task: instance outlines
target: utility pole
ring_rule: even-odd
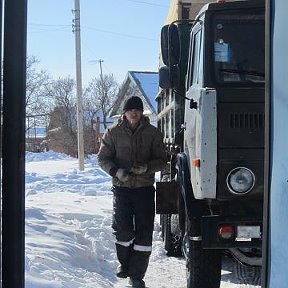
[[[102,94],[104,94],[104,82],[103,75],[102,66],[102,62],[103,62],[105,61],[100,59],[95,61],[99,62],[100,68],[100,76],[101,82]],[[104,114],[103,117],[104,119]]]
[[[100,75],[102,84],[103,86],[103,75],[102,66],[102,62],[103,62],[105,61],[100,59],[98,60],[100,67]]]
[[[77,94],[77,124],[78,148],[78,152],[79,170],[82,171],[84,170],[84,149],[83,126],[83,116],[82,93],[82,84],[81,61],[81,50],[80,27],[80,7],[79,0],[75,0],[75,7],[74,14],[75,12],[74,27],[75,36],[76,58],[76,72]]]
[[[99,63],[100,67],[100,78],[103,85],[103,76],[102,63],[105,61],[101,59],[97,60],[92,60],[88,62],[93,63]]]
[[[106,98],[107,96],[107,92],[105,91],[103,75],[102,67],[102,63],[105,61],[101,59],[98,60],[95,60],[95,62],[99,62],[100,68],[100,74],[101,84],[102,92],[101,90],[102,96],[102,98]],[[105,129],[107,128],[106,125],[106,117],[103,112],[103,121]]]

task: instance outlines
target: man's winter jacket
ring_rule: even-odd
[[[98,154],[98,162],[101,168],[112,176],[114,176],[112,181],[114,186],[119,186],[133,188],[151,186],[154,184],[155,172],[162,170],[165,166],[167,161],[162,133],[157,128],[150,124],[149,117],[143,116],[137,129],[133,132],[132,132],[124,115],[118,122],[106,130],[103,137],[99,153]],[[147,164],[148,168],[145,173],[138,175],[129,172],[129,180],[123,184],[115,177],[115,173],[111,173],[111,171],[117,171],[117,168],[121,168],[130,171],[133,166],[140,163]]]

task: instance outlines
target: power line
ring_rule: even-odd
[[[48,24],[34,23],[29,23],[28,26],[54,26],[58,27],[60,26],[64,27],[65,26],[69,27],[72,25],[64,24]]]
[[[63,28],[53,29],[47,29],[49,30],[45,29],[41,29],[41,31],[39,28],[36,32],[36,30],[34,31],[30,31],[30,33],[39,33],[52,32],[59,31],[63,31],[67,30],[68,27],[61,27]]]
[[[158,39],[156,39],[140,36],[126,34],[112,31],[99,29],[97,28],[86,26],[82,26],[81,24],[81,28],[84,29],[96,31],[103,33],[109,34],[126,37],[128,38],[139,39],[147,40],[152,41],[158,41]],[[34,23],[32,24],[28,24],[28,26],[45,27],[60,27],[57,29],[41,30],[35,31],[31,31],[31,33],[54,32],[53,31],[67,30],[65,29],[72,26],[70,25],[57,25],[39,24]]]
[[[49,24],[33,23],[29,23],[28,26],[30,26],[31,31],[32,29],[34,30],[29,32],[34,33],[51,32],[60,31],[65,31],[66,29],[71,27],[71,25],[57,24]],[[45,27],[50,28],[55,27],[55,29],[45,29]]]

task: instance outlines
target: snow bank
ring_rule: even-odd
[[[114,240],[111,227],[112,215],[112,204],[113,196],[110,190],[111,178],[99,168],[95,154],[85,159],[85,170],[79,172],[77,159],[61,154],[51,151],[40,153],[26,153],[26,215],[25,219],[26,239],[26,261],[25,266],[26,288],[90,288],[127,287],[127,279],[120,280],[115,277],[115,270],[118,264],[114,247]],[[184,258],[167,258],[163,246],[158,215],[155,222],[153,249],[150,263],[145,280],[149,288],[186,288],[185,263]],[[248,270],[240,267],[235,261],[230,260],[225,262],[222,278],[221,288],[234,287],[260,287],[259,272],[249,269],[248,278],[243,276]]]

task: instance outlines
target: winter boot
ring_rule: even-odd
[[[143,288],[147,287],[145,286],[145,282],[141,279],[140,280],[131,278],[129,278],[129,284],[134,288]]]
[[[132,281],[137,280],[139,281],[143,279],[145,275],[149,263],[149,259],[151,252],[132,250],[130,258],[128,271],[128,275]],[[145,287],[145,284],[143,280],[144,286],[138,286],[141,287]]]
[[[120,245],[121,244],[116,244],[116,247],[117,257],[120,263],[121,264],[117,267],[116,276],[120,278],[127,278],[128,271],[128,267],[129,259],[131,254],[132,246],[128,246],[128,247]]]
[[[127,269],[125,268],[120,264],[117,268],[116,272],[116,276],[119,278],[127,278],[128,274],[127,276]]]

